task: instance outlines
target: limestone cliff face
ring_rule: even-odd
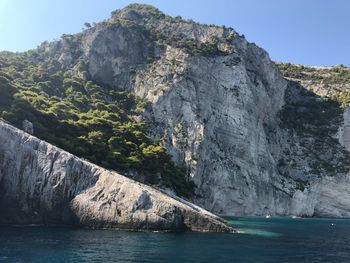
[[[127,178],[115,172],[109,171],[85,161],[0,121],[0,207],[1,211],[0,224],[34,224],[75,225],[96,228],[117,228],[137,230],[184,230],[221,232],[232,231],[221,219],[194,205],[178,198],[175,199],[153,188]]]
[[[77,35],[65,36],[60,41],[42,44],[37,51],[39,59],[56,59],[62,66],[78,75],[95,80],[119,89],[133,92],[148,102],[148,106],[142,116],[154,140],[162,142],[177,164],[186,166],[197,187],[197,197],[192,201],[216,213],[231,215],[257,215],[270,214],[287,215],[350,216],[350,203],[348,187],[349,155],[341,143],[347,145],[348,131],[343,129],[342,109],[323,97],[325,95],[312,89],[285,79],[264,50],[249,42],[230,28],[206,25],[167,16],[153,7],[142,5],[132,5],[113,13],[111,18]],[[76,210],[89,214],[95,207],[79,206],[79,202],[85,198],[83,193],[72,202],[80,208]],[[94,183],[87,194],[100,196],[95,188],[100,182]],[[100,176],[100,180],[111,180]],[[307,86],[305,81],[300,83]]]
[[[196,202],[217,213],[228,214],[261,214],[274,211],[285,213],[290,198],[281,185],[282,178],[276,171],[276,162],[272,156],[275,142],[267,143],[266,128],[277,126],[276,117],[284,102],[283,97],[287,83],[279,73],[265,51],[248,42],[231,29],[221,27],[200,25],[193,22],[170,18],[160,14],[157,16],[141,5],[116,12],[110,20],[111,23],[122,20],[121,26],[132,24],[135,30],[157,36],[150,45],[149,39],[145,38],[136,45],[127,40],[128,36],[116,33],[111,28],[105,29],[99,33],[99,39],[115,39],[95,46],[93,40],[87,54],[91,77],[100,79],[111,85],[122,86],[150,102],[150,106],[143,117],[156,141],[160,139],[178,164],[187,166],[191,176],[198,186],[198,196]],[[136,49],[141,50],[153,50],[153,55],[147,54],[151,61],[146,65],[126,55]],[[112,73],[108,79],[93,69],[102,67],[95,63],[94,55],[102,53],[104,63]],[[118,66],[112,69],[116,62],[120,65],[120,61],[127,61],[137,69],[133,78],[124,84],[125,77],[129,74],[124,71],[128,67]],[[130,51],[112,53],[125,47]],[[87,34],[82,39],[91,39],[91,35]],[[95,49],[99,51],[91,53]]]
[[[275,198],[276,192],[274,185],[279,188],[281,178],[275,171],[275,161],[272,156],[274,142],[268,143],[265,128],[276,126],[276,115],[283,103],[283,95],[287,84],[278,73],[265,52],[241,38],[237,38],[234,44],[237,48],[237,53],[214,57],[199,56],[193,57],[189,56],[178,61],[185,71],[176,76],[171,83],[166,84],[163,91],[155,88],[162,86],[161,79],[170,77],[168,72],[157,65],[157,78],[150,77],[146,74],[137,77],[135,92],[153,102],[145,117],[156,137],[161,138],[169,151],[179,163],[184,163],[189,167],[191,176],[199,187],[198,193],[203,197],[196,200],[200,204],[217,213],[244,214],[264,213],[265,209],[275,209],[285,207],[284,203]],[[169,49],[168,57],[176,51]]]

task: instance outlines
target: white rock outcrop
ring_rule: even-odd
[[[169,196],[151,187],[134,181],[115,172],[106,170],[74,156],[9,125],[0,120],[0,224],[20,224],[75,225],[96,228],[116,228],[136,230],[183,230],[224,232],[233,231],[222,219],[182,199]]]

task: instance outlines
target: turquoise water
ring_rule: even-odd
[[[334,219],[248,218],[230,218],[229,222],[240,229],[244,234],[175,233],[130,232],[103,230],[94,231],[90,230],[32,227],[0,228],[0,262],[182,262],[222,262],[226,263],[237,262],[327,262],[350,262],[350,220]]]

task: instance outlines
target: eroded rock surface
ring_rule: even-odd
[[[0,121],[0,210],[0,224],[23,224],[74,225],[95,228],[116,228],[136,230],[185,230],[223,232],[233,231],[223,220],[204,210],[179,198],[175,199],[153,188],[134,181],[115,172],[109,171],[85,161]]]

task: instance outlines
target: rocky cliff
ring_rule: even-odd
[[[113,228],[137,230],[184,230],[222,232],[234,231],[226,225],[223,220],[208,212],[194,205],[179,198],[173,198],[153,188],[127,178],[115,172],[109,171],[83,160],[0,121],[0,207],[1,211],[0,224],[33,224],[56,225],[72,225],[96,228]]]
[[[151,6],[134,4],[112,13],[112,17],[76,35],[64,35],[60,41],[42,44],[32,55],[31,61],[53,60],[63,69],[78,77],[94,81],[115,89],[133,93],[146,102],[147,106],[138,118],[147,124],[148,135],[165,147],[177,165],[186,167],[189,175],[197,186],[194,202],[216,213],[228,215],[261,215],[265,214],[350,217],[349,181],[350,159],[347,149],[349,113],[345,111],[345,123],[343,116],[344,110],[338,100],[328,94],[312,89],[309,82],[290,78],[287,68],[292,66],[281,67],[286,80],[264,50],[249,42],[232,29],[223,26],[203,25],[190,21],[167,16]],[[336,96],[348,81],[336,85]]]
[[[223,214],[258,214],[275,211],[284,212],[290,199],[281,188],[282,176],[278,174],[272,152],[275,147],[273,142],[267,143],[266,128],[277,126],[276,117],[284,102],[283,98],[287,83],[270,60],[267,53],[255,45],[248,42],[230,28],[202,25],[193,22],[167,16],[154,9],[139,5],[128,7],[114,13],[111,19],[107,21],[111,26],[93,29],[93,34],[86,32],[82,37],[82,41],[88,49],[84,48],[85,56],[89,62],[89,72],[91,76],[112,85],[119,85],[130,76],[127,71],[131,62],[136,70],[131,80],[121,85],[149,102],[149,106],[143,116],[155,140],[161,140],[176,162],[188,167],[190,175],[198,186],[196,202],[210,210]],[[138,37],[144,32],[151,37],[140,39],[136,45],[132,43],[117,30],[125,29],[125,25],[133,28],[126,30],[129,34],[139,32]],[[127,54],[136,48],[143,52],[142,63],[132,60]],[[110,72],[108,79],[95,69],[104,68],[103,73]],[[103,66],[95,62],[98,57],[103,61]],[[152,50],[151,55],[145,55],[146,50]],[[102,39],[112,39],[107,42],[99,43]]]

